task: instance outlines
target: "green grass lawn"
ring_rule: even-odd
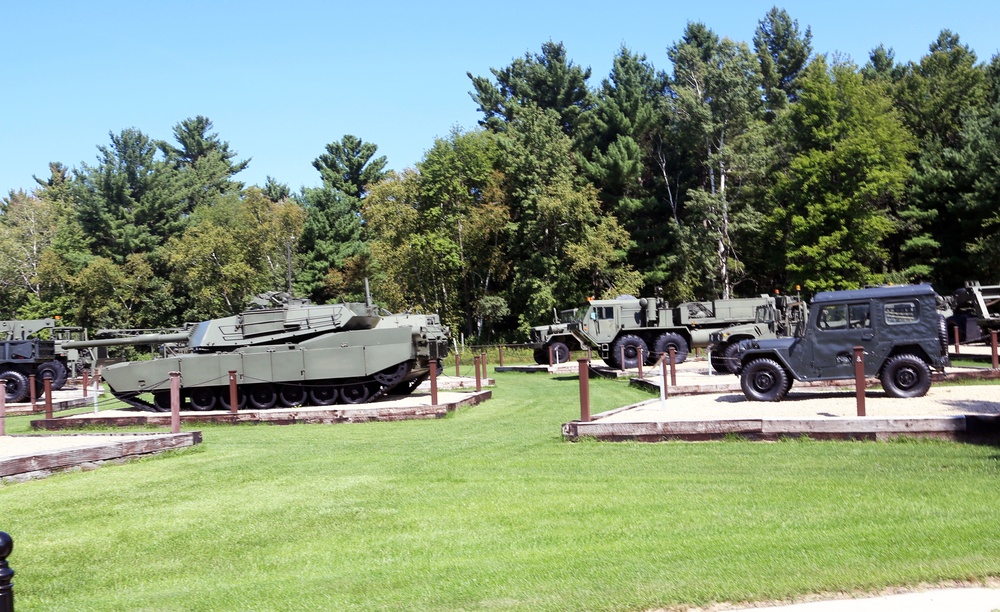
[[[811,592],[878,589],[884,586],[1000,577],[1000,450],[995,447],[924,441],[854,442],[566,443],[560,437],[560,424],[578,417],[578,381],[572,376],[497,374],[493,400],[439,420],[343,425],[203,427],[203,445],[155,458],[0,487],[0,529],[13,534],[17,610],[216,610],[379,609],[624,610],[783,598]],[[593,413],[651,397],[621,381],[592,380]],[[8,422],[9,433],[26,429],[26,416]]]

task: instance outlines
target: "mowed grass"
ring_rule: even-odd
[[[439,420],[344,425],[203,427],[204,443],[198,448],[116,466],[0,487],[0,529],[13,534],[17,610],[345,610],[633,610],[783,598],[813,592],[879,589],[888,586],[1000,577],[1000,451],[996,447],[937,442],[853,442],[567,443],[561,439],[560,424],[578,417],[578,381],[572,376],[497,374],[493,400]],[[592,380],[593,413],[651,397],[618,381]],[[22,429],[25,421],[12,420],[7,431]]]

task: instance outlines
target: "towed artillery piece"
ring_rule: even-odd
[[[369,302],[316,305],[295,298],[274,306],[252,308],[234,316],[200,322],[181,332],[92,340],[66,345],[77,348],[101,346],[174,344],[182,349],[169,356],[149,360],[118,363],[104,368],[101,374],[113,395],[132,406],[157,411],[170,410],[170,372],[180,372],[182,404],[196,410],[230,409],[230,371],[236,372],[238,409],[249,405],[254,409],[367,402],[389,392],[409,394],[430,374],[430,362],[438,363],[447,355],[450,333],[436,314],[384,314]],[[152,394],[152,402],[142,399],[143,394]]]

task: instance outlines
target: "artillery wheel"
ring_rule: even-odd
[[[689,348],[686,340],[679,334],[672,332],[667,332],[658,336],[654,344],[654,351],[658,356],[662,354],[668,354],[671,347],[675,350],[674,360],[676,365],[684,362],[689,352]]]
[[[741,387],[748,399],[755,401],[780,401],[790,388],[789,375],[781,365],[772,359],[761,358],[750,362],[743,370],[741,376]]]
[[[324,406],[331,405],[337,402],[339,394],[337,388],[327,384],[314,387],[309,390],[309,397],[311,405]]]
[[[155,411],[162,412],[166,412],[171,410],[170,390],[165,391],[158,391],[153,393],[153,405]]]
[[[931,378],[930,369],[924,361],[911,354],[901,354],[891,358],[884,367],[881,377],[881,381],[883,388],[889,396],[899,398],[919,397],[925,395],[931,386]]]
[[[565,343],[556,341],[551,343],[551,349],[552,359],[554,364],[559,364],[568,362],[570,358],[570,350]],[[546,349],[546,363],[548,363],[548,352]]]
[[[197,387],[191,389],[189,392],[190,401],[191,405],[194,410],[204,411],[211,410],[217,405],[218,401],[215,389],[208,387]]]
[[[51,376],[51,388],[54,390],[59,390],[65,385],[68,373],[66,366],[59,361],[53,360],[42,364],[38,368],[36,379],[44,381],[44,375],[48,372]]]
[[[220,407],[226,410],[231,410],[230,399],[230,390],[228,385],[222,387],[218,387],[218,396]],[[237,410],[245,408],[247,401],[247,396],[243,388],[238,386],[237,389]]]
[[[534,349],[533,354],[533,358],[536,364],[541,365],[548,365],[548,353],[547,349],[538,348],[540,349]]]
[[[341,388],[340,393],[342,399],[345,403],[354,404],[364,403],[371,395],[371,390],[368,383],[364,382],[352,383]]]
[[[0,373],[0,379],[6,379],[5,400],[8,403],[13,403],[22,402],[29,394],[29,380],[24,374],[14,370],[8,370]]]
[[[614,355],[614,360],[620,362],[622,354],[624,352],[624,362],[619,365],[622,369],[636,368],[639,364],[640,354],[643,361],[648,353],[648,347],[643,339],[631,334],[626,334],[617,339],[611,347],[611,354]]]
[[[274,385],[269,383],[263,383],[250,386],[248,394],[248,400],[253,409],[264,410],[272,408],[278,403],[278,394]]]
[[[409,361],[405,361],[396,366],[392,366],[374,374],[374,379],[382,385],[387,387],[391,387],[399,383],[405,376],[409,372],[411,365]]]
[[[290,384],[280,386],[278,394],[280,404],[284,407],[293,407],[301,405],[306,401],[308,395],[304,387],[300,385]]]

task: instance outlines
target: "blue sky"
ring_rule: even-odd
[[[50,160],[75,168],[96,162],[97,146],[110,143],[109,134],[134,126],[153,138],[172,140],[172,127],[186,118],[204,114],[214,122],[214,131],[251,165],[237,177],[247,184],[263,184],[269,175],[296,190],[321,183],[311,161],[346,133],[376,144],[391,169],[401,170],[418,162],[437,137],[446,137],[454,126],[472,130],[480,116],[468,94],[472,85],[466,73],[485,76],[551,40],[563,43],[572,62],[593,69],[592,88],[608,75],[615,54],[622,45],[645,55],[660,70],[670,69],[665,50],[682,35],[686,22],[703,22],[719,35],[750,43],[759,20],[776,4],[812,31],[814,52],[847,55],[863,65],[870,50],[881,43],[895,50],[897,61],[918,60],[943,28],[951,29],[986,62],[1000,51],[1000,2],[989,0],[938,2],[787,1],[719,0],[712,2],[593,1],[557,2],[510,0],[503,2],[342,2],[310,0],[53,1],[0,0],[4,52],[0,65],[0,194],[36,186],[31,176],[47,177]]]

